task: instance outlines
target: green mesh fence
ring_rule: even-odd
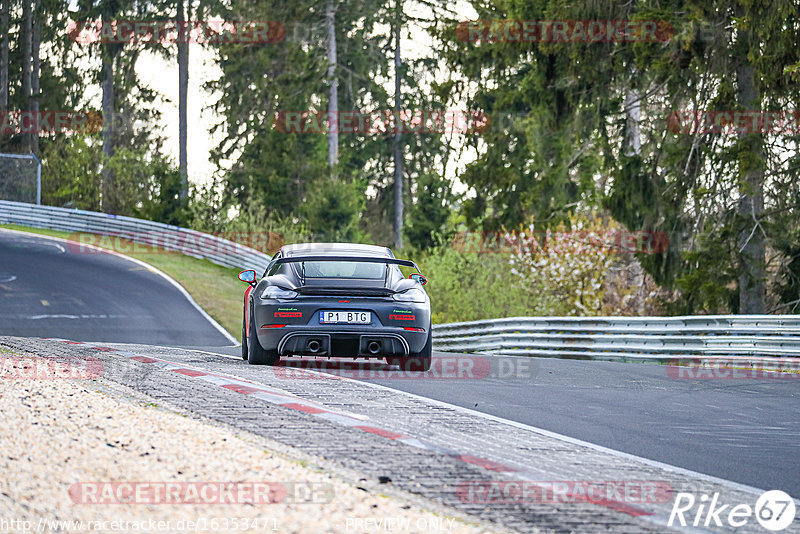
[[[38,162],[34,157],[21,155],[7,154],[0,154],[0,199],[30,203],[37,203],[37,174]]]

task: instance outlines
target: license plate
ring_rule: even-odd
[[[356,324],[371,324],[371,312],[347,311],[320,311],[320,323],[333,323]]]

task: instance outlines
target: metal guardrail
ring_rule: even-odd
[[[464,352],[479,352],[500,355],[512,355],[604,360],[667,360],[704,357],[800,357],[800,315],[753,315],[747,316],[624,317],[522,317],[435,325],[433,329],[434,349],[441,351]]]
[[[271,257],[258,250],[212,235],[176,226],[123,216],[110,215],[96,212],[0,200],[0,224],[15,224],[38,228],[105,235],[126,238],[134,242],[180,252],[196,258],[205,259],[222,266],[243,269],[256,269],[259,273],[265,269]]]

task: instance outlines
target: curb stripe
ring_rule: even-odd
[[[131,357],[131,359],[144,363],[153,363],[157,362],[157,360],[143,356],[133,356],[135,357]]]
[[[321,409],[313,406],[296,403],[284,403],[279,406],[311,414],[327,413],[327,410]]]
[[[355,428],[393,440],[404,437],[403,435],[383,429],[375,427],[369,426],[360,426],[362,425],[353,427]]]
[[[257,388],[235,384],[225,384],[221,386],[221,387],[243,394],[249,394],[261,391]]]
[[[453,457],[467,463],[479,466],[490,471],[501,472],[514,472],[519,471],[518,469],[511,467],[489,460],[469,455],[457,455]]]
[[[191,377],[195,377],[204,376],[207,374],[203,372],[190,369],[172,369],[171,371]]]

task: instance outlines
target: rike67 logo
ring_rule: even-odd
[[[689,525],[696,527],[723,527],[726,522],[728,526],[736,528],[746,526],[755,515],[756,521],[765,529],[775,532],[783,530],[789,526],[794,520],[796,512],[795,501],[786,493],[779,490],[773,490],[763,493],[757,500],[754,507],[743,503],[734,505],[720,503],[720,495],[717,491],[712,495],[704,494],[697,498],[691,493],[677,493],[668,521],[668,526],[679,525],[685,527]]]

